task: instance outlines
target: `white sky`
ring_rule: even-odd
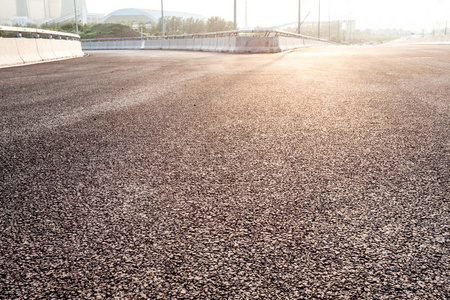
[[[439,27],[444,28],[449,17],[450,0],[320,0],[321,6],[321,20],[326,21],[330,19],[353,19],[357,21],[356,28],[400,28],[416,30],[424,29],[428,30]],[[278,0],[274,1],[264,0],[248,0],[248,23],[249,27],[278,25],[297,21],[298,11],[298,0]],[[186,12],[203,15],[206,17],[219,16],[231,21],[233,20],[233,10],[234,0],[164,0],[164,10]],[[102,13],[106,14],[121,8],[138,8],[159,10],[161,6],[161,0],[87,0],[88,11],[92,13]],[[310,13],[306,21],[318,21],[319,0],[301,0],[303,19],[309,11]],[[241,28],[245,25],[244,0],[238,0],[238,23]]]

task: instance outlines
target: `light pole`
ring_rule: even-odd
[[[247,30],[248,28],[248,9],[247,0],[245,0],[245,28],[243,28]]]
[[[164,23],[164,15],[163,4],[163,0],[161,0],[161,12],[162,28],[162,34],[163,38],[165,36]]]
[[[331,15],[330,0],[328,0],[328,11],[329,27],[328,25],[329,29],[329,36],[328,40],[331,40]]]
[[[234,30],[237,30],[237,0],[234,0]]]
[[[298,26],[297,33],[300,34],[301,34],[301,0],[299,0],[298,7]]]
[[[319,0],[319,4],[318,17],[318,37],[320,40],[320,0]]]
[[[75,21],[76,33],[78,36],[78,24],[77,15],[77,11],[76,0],[74,0],[74,7],[75,17]]]
[[[449,5],[447,2],[447,7],[446,20],[445,31],[445,35],[447,35],[448,20],[449,18]]]

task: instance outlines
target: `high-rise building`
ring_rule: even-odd
[[[28,16],[28,7],[27,0],[16,0],[16,6],[17,16]],[[3,5],[2,6],[3,8]]]
[[[0,0],[0,24],[7,25],[5,24],[14,25],[16,20],[27,20],[32,23],[37,24],[48,22],[62,22],[74,19],[74,0]],[[85,23],[87,19],[87,9],[86,0],[76,0],[77,6],[77,17],[81,22]]]

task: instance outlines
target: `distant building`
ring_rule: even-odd
[[[73,20],[75,16],[74,5],[74,0],[0,0],[0,24],[7,25],[5,24],[12,25],[19,24],[25,26],[25,22],[39,25],[43,23],[50,22],[60,23]],[[82,23],[97,21],[103,17],[103,15],[93,14],[88,14],[86,0],[76,0],[77,8],[77,18]]]
[[[100,22],[105,16],[105,14],[93,13],[88,13],[87,16],[87,23],[100,23]]]
[[[127,8],[114,11],[104,17],[100,22],[103,23],[119,23],[124,22],[129,23],[133,22],[152,23],[152,22],[157,23],[161,16],[161,11],[159,10],[140,9],[132,8]],[[186,18],[202,19],[206,19],[205,17],[200,15],[187,13],[179,12],[164,11],[164,16],[167,17],[173,17],[171,16]]]

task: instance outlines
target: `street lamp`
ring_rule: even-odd
[[[331,6],[330,2],[331,4],[330,0],[328,0],[328,17],[329,27],[328,25],[329,35],[328,40],[331,40]]]
[[[318,37],[320,40],[320,0],[319,1],[319,5],[318,20]]]
[[[301,34],[301,0],[299,0],[298,7],[298,26],[297,33],[300,34]]]
[[[76,33],[78,36],[78,24],[77,15],[77,11],[76,0],[74,0],[74,4],[75,18]]]
[[[165,36],[164,23],[164,15],[163,4],[163,0],[161,0],[161,12],[162,28],[162,34],[163,38]]]
[[[234,30],[237,30],[237,6],[236,8],[237,4],[237,0],[234,0]]]

